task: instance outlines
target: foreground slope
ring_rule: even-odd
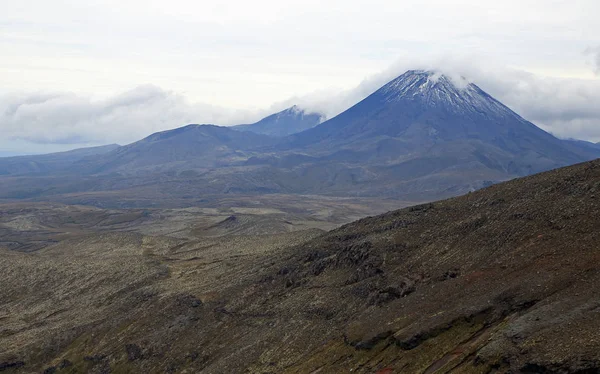
[[[290,261],[282,278],[290,290],[283,293],[284,306],[272,305],[277,311],[293,305],[302,309],[318,307],[339,326],[338,336],[307,354],[308,361],[298,362],[293,370],[331,372],[350,369],[363,372],[390,367],[396,372],[451,373],[524,372],[529,373],[597,373],[600,369],[600,342],[595,335],[600,328],[600,296],[596,288],[600,280],[600,234],[596,229],[600,219],[600,162],[595,161],[498,185],[458,198],[414,207],[358,221],[308,243]]]
[[[235,237],[217,241],[197,241],[126,234],[106,234],[58,244],[36,253],[3,252],[1,265],[4,286],[0,288],[1,347],[0,364],[10,371],[37,372],[47,368],[56,372],[171,372],[336,373],[343,372],[374,373],[597,373],[600,369],[600,293],[600,160],[503,183],[457,198],[408,208],[360,220],[325,234],[301,232],[273,236]]]

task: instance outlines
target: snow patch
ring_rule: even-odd
[[[426,106],[444,109],[455,113],[479,115],[486,113],[503,117],[510,116],[519,120],[524,121],[521,117],[483,91],[464,77],[457,74],[445,74],[440,71],[409,70],[384,86],[374,94],[380,96],[384,101],[389,103],[407,100],[413,101],[417,100]]]

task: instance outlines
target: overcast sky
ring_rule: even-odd
[[[409,68],[427,68],[464,75],[528,119],[559,136],[600,141],[600,0],[506,0],[502,1],[462,0],[389,1],[327,0],[184,1],[126,0],[0,0],[0,154],[55,151],[85,145],[117,142],[123,144],[157,131],[192,123],[236,124],[250,122],[293,103],[333,116],[368,95],[385,82]]]

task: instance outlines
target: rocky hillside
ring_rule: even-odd
[[[598,160],[496,185],[458,198],[416,206],[360,220],[325,234],[311,231],[275,235],[191,241],[134,234],[104,234],[58,244],[35,253],[2,252],[3,285],[0,289],[0,368],[8,372],[71,372],[342,373],[597,373],[600,369],[600,294],[600,164]]]

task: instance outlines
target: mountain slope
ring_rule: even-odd
[[[594,143],[587,141],[580,140],[574,139],[567,139],[566,141],[573,143],[577,146],[581,148],[587,148],[588,150],[593,149],[591,150],[596,150],[600,149],[600,143]]]
[[[9,157],[5,158],[0,158],[0,175],[42,174],[55,173],[68,171],[68,167],[72,166],[76,162],[84,158],[91,156],[102,155],[121,147],[116,144],[102,146],[84,148],[67,151],[42,155],[22,156]]]
[[[278,144],[274,153],[255,159],[253,165],[266,165],[280,169],[280,165],[286,165],[287,174],[300,181],[292,185],[303,193],[367,196],[393,196],[412,200],[419,199],[424,200],[453,196],[471,191],[490,184],[600,157],[600,150],[585,143],[561,140],[533,125],[473,84],[431,72],[413,70],[403,74],[348,110],[316,127],[288,137]],[[278,182],[282,187],[287,183]]]
[[[0,185],[0,198],[37,198],[55,196],[58,201],[68,202],[75,193],[108,193],[114,197],[124,191],[140,197],[140,201],[156,200],[157,196],[189,199],[208,194],[255,194],[259,193],[312,194],[350,197],[388,197],[412,201],[426,201],[459,195],[499,182],[600,157],[600,148],[587,142],[557,139],[521,117],[473,84],[428,71],[408,71],[343,113],[313,128],[282,138],[214,126],[188,126],[155,134],[147,138],[103,155],[87,157],[70,166],[71,178],[41,179],[36,176],[3,179]],[[281,113],[265,123],[277,124],[278,115],[289,116]]]
[[[125,233],[105,234],[64,241],[37,253],[19,253],[3,250],[0,265],[6,287],[0,287],[0,307],[4,330],[0,337],[0,364],[25,372],[76,372],[339,373],[597,373],[600,369],[600,295],[600,232],[600,161],[594,161],[500,184],[457,198],[412,207],[360,220],[320,236],[313,232],[274,236],[234,237],[208,242]]]
[[[315,128],[291,137],[291,145],[298,148],[314,150],[322,153],[342,149],[352,150],[389,162],[393,162],[439,154],[441,158],[457,156],[459,160],[456,165],[472,162],[513,175],[524,175],[591,159],[600,156],[597,151],[559,140],[521,117],[473,84],[465,81],[455,81],[446,76],[429,71],[412,70],[398,77],[353,107]],[[473,149],[459,154],[449,151],[453,144]]]
[[[274,284],[281,284],[281,298],[256,306],[275,315],[292,309],[295,316],[318,311],[323,326],[343,326],[338,330],[327,327],[331,333],[326,343],[315,343],[314,349],[295,362],[289,372],[372,372],[389,368],[397,372],[424,373],[487,373],[597,373],[600,369],[600,344],[593,331],[600,329],[600,297],[594,289],[600,281],[599,234],[595,228],[600,212],[600,161],[595,161],[501,184],[458,198],[414,207],[358,221],[302,245],[274,277]],[[309,333],[317,340],[318,328]]]
[[[301,132],[308,129],[315,127],[323,121],[323,116],[317,113],[309,113],[295,105],[287,109],[269,116],[253,124],[233,126],[232,128],[238,130],[251,132],[273,136],[282,137]]]
[[[249,150],[272,144],[274,140],[268,136],[251,133],[242,133],[229,128],[210,125],[190,125],[183,127],[153,134],[137,142],[122,147],[100,157],[93,157],[79,161],[78,166],[89,173],[115,173],[134,174],[164,172],[174,172],[233,165],[247,159],[250,154]]]

